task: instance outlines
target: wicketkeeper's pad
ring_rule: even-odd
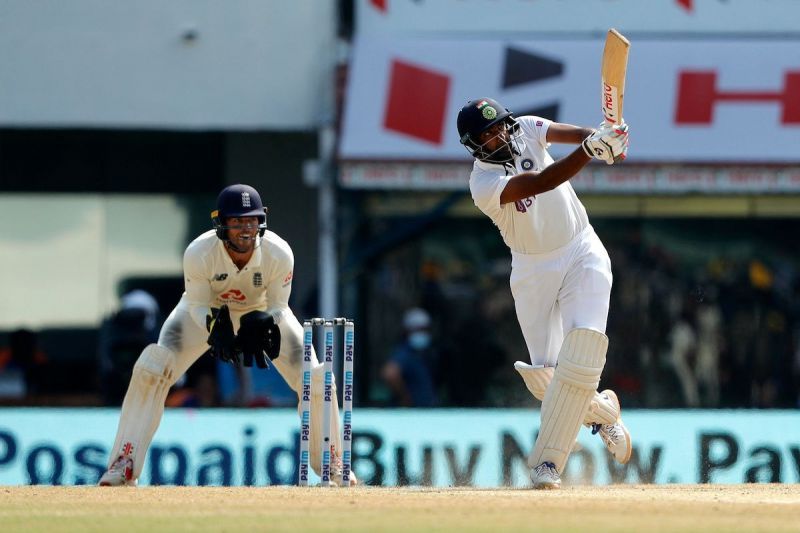
[[[141,473],[146,453],[155,432],[161,420],[168,391],[176,379],[174,375],[176,361],[175,354],[168,348],[155,344],[150,344],[143,351],[134,366],[132,377],[121,410],[117,434],[109,462],[109,468],[119,455],[130,455],[133,460],[133,479],[137,479]]]

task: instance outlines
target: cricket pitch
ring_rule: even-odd
[[[615,531],[796,531],[800,507],[800,484],[749,484],[745,485],[626,485],[565,487],[557,491],[534,491],[529,489],[413,488],[358,487],[351,489],[332,489],[288,487],[106,487],[0,486],[0,528],[4,533],[39,531],[55,532],[68,531],[177,531],[439,531]]]

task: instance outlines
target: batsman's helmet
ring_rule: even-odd
[[[519,124],[513,116],[511,111],[492,98],[479,98],[468,102],[460,111],[457,118],[457,125],[460,141],[475,158],[490,163],[505,163],[513,160],[514,156],[521,152],[519,136],[521,135]],[[507,127],[508,137],[504,145],[490,152],[485,147],[486,142],[480,143],[480,135],[485,131],[501,122],[505,123]]]
[[[267,227],[266,219],[268,210],[263,205],[259,194],[253,187],[242,184],[236,184],[227,187],[221,191],[217,199],[217,209],[211,212],[212,223],[218,238],[224,241],[227,240],[227,230],[231,228],[226,223],[227,219],[233,217],[244,217],[257,216],[259,221],[259,236],[263,237]]]

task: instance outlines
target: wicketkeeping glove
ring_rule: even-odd
[[[275,323],[273,317],[262,311],[253,311],[241,316],[237,340],[243,354],[243,366],[252,367],[254,358],[258,367],[263,369],[269,367],[267,357],[272,361],[279,356],[281,339],[280,329]]]
[[[626,157],[629,143],[628,134],[628,128],[627,124],[614,125],[603,122],[598,130],[588,137],[582,142],[582,146],[586,154],[590,157],[604,161],[610,165],[625,159]]]
[[[233,331],[233,325],[230,316],[230,312],[227,305],[223,305],[220,309],[211,308],[212,315],[206,317],[206,325],[209,332],[207,342],[210,346],[210,354],[224,362],[228,362],[238,366],[240,350],[236,347],[236,337]]]

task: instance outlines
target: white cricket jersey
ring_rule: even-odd
[[[217,238],[213,229],[197,237],[187,248],[184,255],[185,291],[178,306],[189,310],[194,321],[203,328],[211,307],[220,307],[226,303],[232,314],[240,315],[253,310],[262,310],[274,315],[288,308],[288,300],[290,296],[294,262],[293,253],[288,243],[273,232],[267,230],[257,245],[248,263],[240,271],[226,251],[223,241]]]
[[[552,121],[536,116],[524,116],[517,119],[520,125],[525,146],[521,155],[515,158],[513,171],[509,166],[487,163],[476,160],[470,178],[470,190],[475,205],[491,219],[498,228],[507,246],[514,252],[522,254],[541,254],[563,247],[589,225],[585,208],[577,197],[568,180],[553,190],[514,202],[500,205],[500,196],[512,175],[527,171],[541,171],[554,162],[547,150],[546,133]]]

